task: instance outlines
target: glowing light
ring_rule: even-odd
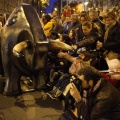
[[[57,8],[54,8],[55,11],[57,11]]]
[[[84,5],[88,5],[89,2],[85,2]]]

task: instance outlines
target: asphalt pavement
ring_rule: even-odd
[[[46,92],[42,91],[33,91],[35,92],[30,92],[24,93],[18,96],[11,96],[13,97],[3,96],[4,95],[0,94],[0,120],[59,120],[60,115],[63,111],[62,109],[62,105],[61,101],[57,100],[53,100],[47,96]]]

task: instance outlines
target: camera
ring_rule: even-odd
[[[81,80],[76,76],[71,76],[70,81],[71,83],[75,83],[74,84],[80,93],[81,91]]]
[[[66,96],[63,102],[63,110],[65,111],[69,109],[72,110],[74,110],[75,106],[75,101],[73,97],[71,96],[70,91],[69,91]],[[73,83],[74,83],[74,84],[80,93],[81,95],[82,93],[81,85],[81,81],[77,76],[73,76],[73,74],[70,78],[70,82]]]

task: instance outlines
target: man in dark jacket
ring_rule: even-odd
[[[101,20],[99,18],[98,12],[95,10],[90,10],[88,15],[89,15],[90,20],[93,24],[94,30],[97,31],[103,38],[105,31],[105,26]]]
[[[54,40],[59,38],[59,35],[57,34],[62,34],[63,32],[63,27],[59,20],[59,18],[57,16],[52,19],[53,27],[50,32],[51,34],[50,39],[54,39]]]
[[[72,14],[70,19],[71,21],[71,25],[68,30],[70,33],[70,30],[75,30],[79,28],[80,26],[80,22],[78,20],[78,15],[76,14]]]
[[[120,120],[120,92],[106,80],[104,79],[99,71],[93,67],[89,66],[83,68],[82,67],[78,73],[78,78],[80,79],[83,92],[81,94],[76,87],[75,84],[71,83],[70,94],[72,95],[76,102],[76,109],[73,111],[67,111],[61,115],[61,120]],[[67,114],[68,116],[69,117],[65,118]]]
[[[114,52],[114,56],[113,54],[113,57],[111,53],[111,58],[109,56],[109,59],[111,59],[117,58],[118,57],[117,54],[115,54],[116,53],[120,54],[120,26],[117,21],[117,17],[114,12],[108,12],[104,17],[106,27],[106,31],[104,37],[104,42],[102,42],[98,41],[97,44],[97,49],[100,49],[98,48],[105,50]],[[108,56],[110,55],[109,53]]]

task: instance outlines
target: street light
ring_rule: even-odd
[[[86,6],[87,6],[89,2],[85,2],[85,0],[84,1],[84,12],[86,10]]]
[[[89,2],[85,2],[84,5],[87,6]]]
[[[57,8],[54,8],[55,11],[57,11]]]

